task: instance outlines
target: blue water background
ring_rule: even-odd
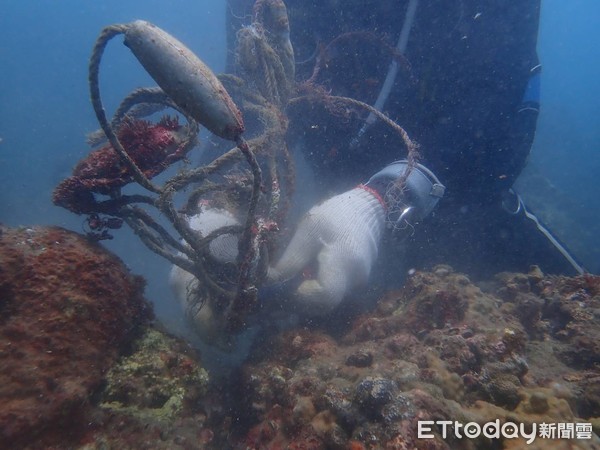
[[[34,0],[29,1],[3,0],[0,11],[0,136],[0,221],[8,225],[55,224],[81,232],[82,218],[51,204],[51,193],[56,184],[68,175],[77,161],[87,154],[85,134],[98,128],[89,100],[87,77],[87,66],[90,52],[100,30],[106,25],[144,19],[155,23],[188,45],[216,72],[223,71],[226,53],[224,29],[225,0],[128,1]],[[595,0],[544,0],[539,42],[539,54],[543,64],[542,111],[530,166],[540,171],[581,210],[592,211],[569,232],[575,240],[587,226],[597,228],[600,221],[600,177],[600,38],[600,3]],[[173,301],[167,283],[169,264],[146,249],[130,232],[122,229],[105,245],[120,255],[134,272],[144,275],[148,279],[147,297],[154,302],[158,316],[174,328],[182,327],[180,309]],[[111,114],[121,99],[135,87],[154,85],[118,37],[108,45],[101,73],[102,94],[107,111]],[[599,270],[600,255],[586,255],[591,270]],[[597,236],[593,235],[588,247],[598,249]]]
[[[542,190],[530,201],[534,205],[541,200],[555,207],[556,213],[540,215],[561,240],[575,251],[575,255],[591,273],[600,273],[600,177],[600,55],[600,29],[600,3],[593,0],[580,0],[565,2],[558,0],[542,0],[542,6],[538,46],[538,53],[543,67],[542,74],[541,108],[536,136],[529,163],[521,178],[526,182],[531,174],[541,173],[556,190]],[[529,187],[536,191],[538,187],[530,183]],[[560,199],[553,198],[558,192]]]
[[[87,133],[97,129],[98,125],[90,103],[87,77],[90,52],[101,29],[106,25],[143,19],[157,24],[184,42],[216,72],[223,72],[225,64],[225,2],[220,0],[128,1],[107,0],[99,2],[72,0],[23,2],[10,0],[3,3],[0,14],[0,135],[4,140],[0,145],[0,221],[8,225],[54,224],[78,231],[82,230],[82,218],[52,204],[51,195],[55,186],[70,173],[74,165],[90,151],[84,140]],[[114,241],[104,241],[106,246],[121,256],[134,273],[142,274],[147,280],[146,296],[154,303],[157,315],[176,328],[182,327],[179,306],[173,302],[167,282],[169,270],[168,263],[146,249],[138,239],[125,227],[115,233]],[[105,53],[100,76],[103,102],[110,116],[123,97],[136,87],[155,85],[122,42],[122,36],[110,42]]]

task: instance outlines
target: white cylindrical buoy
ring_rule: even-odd
[[[242,115],[222,84],[206,64],[201,61],[196,55],[177,39],[158,27],[146,21],[138,20],[126,25],[124,42],[163,91],[180,107],[213,133],[223,138],[235,141],[244,131]]]

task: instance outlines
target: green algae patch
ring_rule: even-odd
[[[191,349],[184,343],[156,329],[148,327],[134,344],[132,353],[122,358],[107,374],[107,384],[102,394],[101,407],[116,412],[137,418],[142,421],[161,422],[174,420],[193,411],[196,404],[206,393],[209,378],[207,372],[200,366]]]

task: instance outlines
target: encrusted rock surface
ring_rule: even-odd
[[[118,258],[75,233],[59,228],[40,227],[13,229],[1,227],[0,235],[0,448],[22,448],[34,442],[36,448],[44,448],[44,443],[63,442],[77,431],[92,393],[102,383],[105,373],[117,359],[121,348],[131,337],[137,326],[151,317],[151,310],[143,297],[143,280],[131,275]]]
[[[142,337],[134,343],[134,352],[129,356],[125,357],[108,372],[107,385],[102,395],[101,407],[120,412],[158,421],[172,419],[178,415],[196,399],[205,393],[208,377],[206,371],[197,365],[190,355],[185,354],[190,351],[177,341],[152,328],[148,328]]]
[[[208,387],[208,373],[198,364],[198,355],[183,341],[169,336],[154,327],[147,327],[133,344],[132,353],[123,356],[107,374],[105,387],[97,398],[97,407],[89,416],[89,425],[86,435],[79,442],[86,449],[179,449],[204,448],[214,440],[213,424],[209,423],[212,409],[207,393]],[[220,429],[224,429],[224,425],[220,423]]]
[[[385,294],[374,311],[359,316],[344,331],[302,326],[274,333],[256,342],[248,360],[230,380],[212,375],[210,383],[197,353],[187,343],[167,335],[149,321],[151,313],[142,296],[142,281],[130,275],[117,258],[74,233],[56,228],[2,229],[0,248],[0,448],[149,449],[489,449],[600,449],[600,277],[587,275],[573,278],[546,276],[534,267],[528,274],[502,273],[493,280],[478,285],[446,265],[412,275],[402,290]],[[538,439],[529,447],[523,439],[460,439],[435,427],[432,439],[417,439],[418,420],[473,422],[481,425],[493,421],[521,423],[528,429],[542,423],[587,423],[594,427],[589,439]]]
[[[589,440],[537,439],[533,448],[600,448],[600,441],[596,434],[600,425],[600,371],[598,367],[600,298],[600,278],[586,275],[574,278],[546,277],[535,268],[528,274],[501,274],[481,288],[446,266],[438,266],[430,273],[416,272],[401,291],[390,293],[380,301],[375,312],[361,316],[341,339],[336,340],[323,332],[297,329],[284,332],[259,345],[254,361],[245,365],[240,386],[246,400],[241,418],[246,425],[233,446],[240,448],[356,449],[369,448],[403,449],[492,448],[523,448],[527,446],[523,439],[458,439],[450,435],[443,440],[440,430],[434,427],[434,439],[417,439],[417,420],[445,420],[483,424],[497,419],[530,426],[542,423],[577,422],[592,423],[595,432]]]

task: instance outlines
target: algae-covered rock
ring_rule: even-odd
[[[546,277],[535,267],[529,274],[502,274],[483,289],[448,266],[438,266],[431,272],[415,272],[400,291],[387,293],[374,311],[358,317],[343,336],[335,338],[320,330],[296,329],[284,331],[259,344],[253,359],[245,365],[239,385],[240,404],[239,437],[231,443],[233,448],[311,448],[470,449],[554,448],[599,449],[600,443],[597,433],[600,413],[600,374],[596,362],[599,327],[594,319],[598,309],[600,278],[590,276],[573,278]],[[525,437],[493,438],[481,436],[471,439],[442,433],[439,426],[433,426],[431,439],[418,438],[418,421],[450,421],[482,428],[486,423],[521,424],[529,431],[540,424],[583,424],[594,428],[587,438],[539,438],[529,446]]]
[[[105,374],[134,335],[137,327],[152,316],[151,307],[143,297],[144,280],[131,274],[120,259],[102,247],[73,232],[56,227],[7,228],[0,227],[0,448],[46,448],[56,442],[61,444],[79,434],[86,423],[84,418],[90,405],[89,398],[101,385]]]
[[[102,395],[101,407],[117,412],[133,416],[141,420],[160,421],[171,421],[178,417],[188,413],[206,392],[208,381],[208,374],[189,354],[191,350],[178,341],[153,328],[147,328],[144,333],[134,344],[133,353],[121,359],[107,374],[107,385]]]
[[[197,353],[185,341],[168,335],[151,324],[144,329],[127,354],[120,359],[106,375],[106,385],[97,397],[97,407],[89,420],[90,427],[87,436],[81,440],[79,450],[108,450],[168,449],[172,450],[198,448],[221,448],[215,440],[214,428],[225,429],[220,417],[215,417],[213,410],[220,410],[211,405],[208,393],[208,374],[200,364]],[[220,404],[222,400],[218,399],[214,403]]]

